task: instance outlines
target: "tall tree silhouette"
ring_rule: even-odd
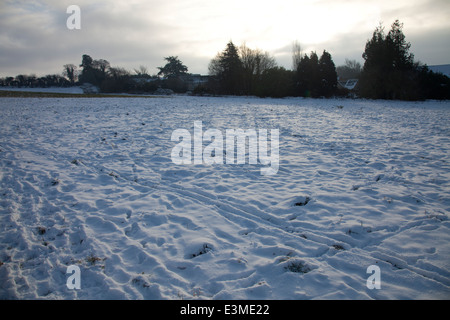
[[[420,90],[419,85],[417,67],[414,62],[414,56],[409,51],[411,45],[406,41],[405,36],[402,31],[403,25],[397,20],[391,25],[391,29],[386,36],[382,25],[378,26],[373,33],[372,38],[367,41],[364,52],[362,56],[365,61],[361,75],[359,87],[361,95],[368,98],[397,99],[409,100],[418,98]]]
[[[242,62],[240,59],[237,47],[230,41],[223,52],[217,54],[217,55],[210,63],[209,68],[209,72],[213,79],[215,85],[214,86],[217,91],[223,94],[242,94]]]
[[[159,71],[157,75],[162,76],[169,78],[178,77],[182,75],[187,73],[188,69],[178,58],[177,56],[170,56],[163,58],[168,62],[162,67],[158,67]]]
[[[63,67],[63,75],[66,76],[72,85],[76,82],[77,75],[77,67],[73,64],[65,64]]]
[[[337,74],[335,65],[332,59],[331,54],[324,50],[322,55],[319,60],[319,64],[320,86],[320,94],[326,97],[330,97],[336,92],[337,86]]]
[[[80,65],[83,69],[79,78],[79,82],[83,83],[87,82],[97,86],[100,86],[102,82],[106,79],[108,75],[108,71],[110,67],[110,63],[106,60],[103,59],[95,60],[90,56],[85,53],[82,57],[82,62]]]
[[[250,95],[255,93],[255,89],[260,81],[261,81],[262,75],[265,71],[276,67],[276,63],[274,58],[270,54],[259,49],[251,49],[244,44],[239,47],[239,56],[242,63],[242,85],[244,94],[250,94]]]
[[[311,52],[309,57],[305,54],[298,64],[297,73],[297,89],[298,95],[306,97],[317,97],[324,96],[328,97],[335,93],[337,82],[337,77],[335,65],[330,54],[325,50],[319,60],[317,53]]]

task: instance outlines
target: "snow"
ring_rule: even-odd
[[[436,101],[414,102],[318,99],[265,99],[238,97],[197,97],[176,96],[169,98],[4,98],[0,99],[0,298],[5,299],[442,299],[450,299],[450,103]],[[174,129],[186,129],[193,134],[194,121],[202,121],[203,129],[279,129],[279,171],[273,175],[261,175],[261,164],[202,164],[176,165],[171,160],[171,152],[176,143],[170,140]],[[68,289],[66,269],[74,264],[80,268],[81,289]],[[380,289],[369,289],[367,268],[373,265],[380,267]]]

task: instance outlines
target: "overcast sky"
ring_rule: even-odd
[[[115,67],[123,67],[131,71],[141,65],[145,66],[151,74],[157,74],[157,67],[165,64],[164,57],[177,55],[192,73],[208,74],[208,62],[232,40],[238,46],[245,42],[248,47],[261,49],[272,54],[280,66],[291,68],[292,43],[298,40],[304,53],[315,51],[320,55],[324,49],[330,52],[336,65],[344,64],[345,58],[354,59],[363,63],[361,56],[366,42],[381,21],[387,32],[396,18],[405,24],[403,30],[417,60],[429,65],[450,64],[450,0],[226,0],[40,0],[34,1],[10,0],[0,0],[0,76],[34,73],[38,76],[62,72],[63,65],[69,63],[80,65],[82,54],[88,54],[94,59],[106,59]],[[66,11],[70,4],[77,4],[81,10],[81,30],[69,30],[65,24],[70,15]]]

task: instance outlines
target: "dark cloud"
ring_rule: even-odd
[[[297,38],[306,54],[313,50],[319,53],[325,49],[331,53],[337,65],[343,63],[346,58],[362,61],[361,56],[366,42],[378,22],[382,21],[387,29],[396,18],[405,23],[404,31],[417,59],[427,64],[448,63],[450,21],[447,21],[450,4],[447,0],[398,1],[364,1],[350,0],[337,2],[328,0],[297,2],[285,2],[281,0],[276,3],[263,1],[243,2],[235,0],[225,3],[202,0],[168,1],[142,1],[136,0],[118,1],[102,0],[96,1],[78,0],[81,10],[81,30],[68,30],[66,26],[67,14],[66,9],[72,2],[52,0],[28,1],[0,1],[0,76],[34,73],[38,75],[61,72],[65,63],[79,64],[83,53],[89,54],[95,59],[106,59],[114,66],[120,66],[131,70],[144,64],[152,74],[157,72],[157,67],[163,65],[165,56],[176,55],[195,73],[206,73],[209,61],[217,52],[222,50],[230,39],[239,45],[245,40],[250,47],[255,46],[273,53],[279,64],[291,68],[291,44]],[[359,8],[378,8],[368,22],[353,12],[346,15],[343,9]],[[328,26],[326,17],[322,16],[315,20],[307,15],[317,13],[328,5],[339,9],[336,13],[344,16],[335,17],[329,12],[327,17],[333,17]],[[316,39],[312,33],[319,27],[327,27],[332,36],[326,37],[320,32]],[[313,28],[308,28],[304,20],[295,19],[297,10],[300,16],[315,22]],[[311,8],[321,8],[310,12],[301,10],[304,2]],[[353,24],[348,22],[355,18]]]

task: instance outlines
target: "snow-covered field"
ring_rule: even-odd
[[[450,299],[450,102],[400,102],[384,101],[186,97],[176,96],[169,98],[84,98],[0,98],[0,298],[5,299],[406,299]],[[186,129],[193,134],[194,121],[202,121],[203,129],[279,129],[280,167],[275,175],[261,175],[261,164],[205,164],[175,165],[171,159],[171,151],[177,143],[170,140],[174,129]],[[74,265],[80,268],[81,289],[69,289],[67,267]],[[380,289],[367,287],[368,277],[379,281]],[[369,266],[379,266],[379,272],[367,273]]]

